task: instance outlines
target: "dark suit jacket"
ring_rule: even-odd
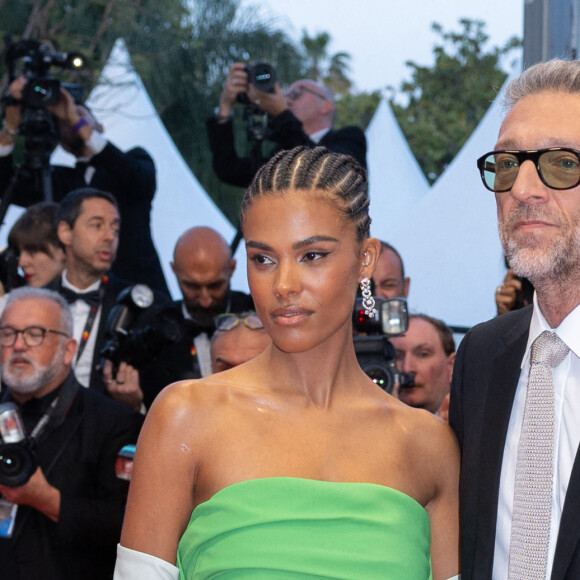
[[[106,393],[106,386],[102,377],[102,372],[99,367],[101,350],[105,346],[107,337],[106,335],[108,318],[111,311],[116,304],[119,293],[124,289],[132,284],[126,280],[121,279],[109,272],[104,295],[101,311],[96,340],[89,386],[101,393]],[[150,319],[150,314],[146,311],[140,316],[136,327],[142,327],[147,325]],[[58,292],[61,287],[61,277],[47,286],[49,288]],[[160,306],[165,303],[165,299],[164,295],[156,293],[156,304]]]
[[[68,378],[79,387],[62,423],[49,429],[41,438],[37,453],[38,461],[49,483],[61,491],[61,508],[58,524],[36,510],[19,505],[12,539],[0,539],[0,577],[9,580],[104,580],[112,578],[116,553],[116,545],[119,541],[128,484],[115,476],[115,460],[119,451],[125,444],[135,444],[143,418],[126,407],[76,383],[74,377]]]
[[[157,395],[168,384],[181,380],[201,378],[200,368],[196,356],[192,356],[191,350],[194,338],[203,332],[213,333],[213,328],[204,328],[184,319],[182,311],[182,301],[178,301],[161,309],[151,317],[168,315],[178,323],[181,332],[178,340],[173,343],[168,343],[159,348],[152,362],[140,370],[140,377],[141,385],[144,395],[144,404],[148,409]],[[253,302],[250,296],[238,291],[230,291],[230,312],[239,313],[253,309]]]
[[[457,435],[461,450],[462,465],[460,487],[462,580],[489,580],[492,572],[500,477],[505,441],[516,389],[520,374],[520,368],[528,338],[532,310],[530,306],[520,310],[502,315],[486,323],[473,328],[462,340],[456,357],[451,392],[450,423]],[[580,525],[577,520],[580,513],[580,460],[577,454],[572,472],[561,520],[551,580],[570,580],[580,578]]]
[[[214,116],[207,121],[207,128],[210,146],[213,157],[213,169],[221,181],[240,187],[248,187],[261,164],[251,157],[239,158],[235,149],[233,125],[232,120],[220,125]],[[268,135],[268,140],[276,143],[276,150],[287,150],[301,145],[312,147],[317,146],[303,131],[302,124],[288,109],[279,115],[270,119],[270,131]],[[351,155],[365,168],[367,147],[365,135],[359,127],[350,126],[337,130],[332,130],[325,134],[318,145],[323,146],[334,152]]]
[[[109,142],[101,153],[91,158],[91,164],[96,170],[89,186],[112,193],[117,201],[121,218],[121,225],[118,254],[112,269],[114,273],[122,278],[135,283],[140,282],[168,295],[168,290],[159,259],[151,238],[150,218],[152,203],[156,188],[155,164],[149,154],[143,148],[136,148],[124,153]],[[66,194],[75,189],[86,187],[84,176],[84,169],[59,166],[51,166],[54,202],[59,202]],[[12,203],[26,207],[43,200],[41,187],[35,186],[33,176],[22,174],[12,197]],[[12,155],[0,158],[0,195],[4,192],[14,172]]]

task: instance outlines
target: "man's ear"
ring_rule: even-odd
[[[451,383],[453,372],[454,364],[456,356],[455,352],[448,356],[449,374],[449,383]]]
[[[68,365],[72,364],[77,348],[77,343],[75,339],[71,338],[67,338],[65,341],[64,350],[64,364]]]
[[[335,106],[333,102],[329,99],[325,99],[322,103],[320,107],[320,112],[322,115],[326,115],[333,112],[335,110]]]
[[[234,259],[232,258],[230,263],[229,276],[231,277],[233,274],[236,268],[237,263],[236,259]]]
[[[177,276],[176,267],[175,262],[171,261],[170,264],[171,267],[174,274]]]
[[[60,241],[65,247],[71,245],[72,229],[69,224],[65,221],[60,221],[57,226],[57,235]]]
[[[361,279],[366,277],[371,278],[376,266],[380,252],[380,243],[378,239],[374,238],[368,238],[362,243],[361,254],[360,277]]]

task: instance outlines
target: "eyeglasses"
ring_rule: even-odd
[[[306,92],[312,94],[324,100],[328,100],[327,96],[316,91],[306,86],[302,85],[299,85],[288,91],[285,95],[287,99],[295,101],[299,99],[305,91]]]
[[[214,319],[217,331],[230,331],[237,327],[242,322],[249,330],[259,330],[264,328],[262,323],[255,312],[248,312],[239,314],[233,313],[226,313],[218,315]]]
[[[5,347],[10,347],[14,345],[17,339],[18,334],[22,334],[23,340],[27,347],[33,347],[40,346],[43,342],[47,333],[51,333],[63,336],[68,338],[69,337],[66,333],[56,330],[48,329],[38,326],[30,326],[23,329],[16,329],[9,326],[0,327],[0,346]]]
[[[539,177],[546,186],[555,190],[564,190],[574,188],[580,184],[580,151],[569,148],[556,147],[547,149],[533,150],[498,150],[487,153],[477,160],[477,164],[484,186],[489,190],[495,192],[505,192],[510,190],[515,182],[520,168],[524,161],[530,160],[534,163]]]

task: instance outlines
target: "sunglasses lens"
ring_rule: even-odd
[[[231,330],[236,327],[239,322],[239,318],[233,314],[225,314],[219,315],[216,319],[216,326],[218,330],[227,331]]]
[[[546,184],[550,187],[556,189],[565,189],[575,187],[580,181],[580,161],[577,155],[573,151],[559,150],[543,152],[539,159],[539,163],[541,174]]]
[[[503,191],[508,191],[512,186],[516,179],[519,168],[519,163],[517,159],[514,155],[507,153],[498,153],[487,156],[484,160],[482,168],[483,175],[486,185],[490,190],[498,192]]]
[[[262,329],[263,325],[257,315],[249,315],[245,317],[245,323],[248,328],[254,330]]]

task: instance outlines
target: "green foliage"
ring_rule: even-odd
[[[347,93],[340,96],[336,102],[336,107],[335,126],[338,128],[348,125],[357,125],[365,132],[381,100],[381,95],[380,91],[374,91],[370,93],[363,92],[356,94]]]
[[[348,77],[348,73],[350,68],[350,54],[343,52],[329,54],[328,49],[331,40],[331,36],[325,32],[319,33],[315,36],[310,37],[305,29],[302,33],[301,44],[306,57],[307,67],[304,77],[311,79],[319,83],[323,84],[335,94],[338,95],[348,92],[352,86],[352,83]]]
[[[351,85],[348,74],[350,56],[344,52],[328,55],[329,34],[321,33],[311,39],[305,34],[301,44],[296,46],[285,31],[281,30],[271,21],[266,21],[252,8],[241,8],[239,0],[89,0],[0,0],[0,34],[11,34],[14,40],[35,39],[47,44],[55,51],[83,52],[89,65],[81,72],[50,70],[64,81],[82,83],[87,95],[97,81],[116,38],[123,37],[133,61],[161,118],[185,160],[208,193],[232,223],[237,223],[241,190],[221,183],[213,173],[205,124],[217,104],[230,64],[237,61],[253,64],[258,61],[270,62],[276,67],[281,85],[285,86],[302,77],[309,66],[314,79],[319,69],[322,81],[338,95],[336,126],[356,124],[366,127],[379,101],[378,93],[352,95],[347,92]],[[250,151],[240,107],[235,116],[236,146],[242,156]],[[4,47],[0,45],[0,92],[4,92],[8,82],[4,60]]]
[[[501,59],[521,44],[516,38],[510,39],[503,47],[485,48],[489,38],[485,31],[485,24],[481,21],[460,19],[460,32],[445,32],[440,24],[434,23],[431,28],[441,37],[441,43],[436,45],[433,50],[435,61],[431,67],[421,66],[414,62],[406,62],[411,71],[411,80],[403,82],[398,92],[393,91],[390,101],[395,115],[416,158],[430,182],[434,182],[455,156],[486,112],[507,75],[500,67]]]

